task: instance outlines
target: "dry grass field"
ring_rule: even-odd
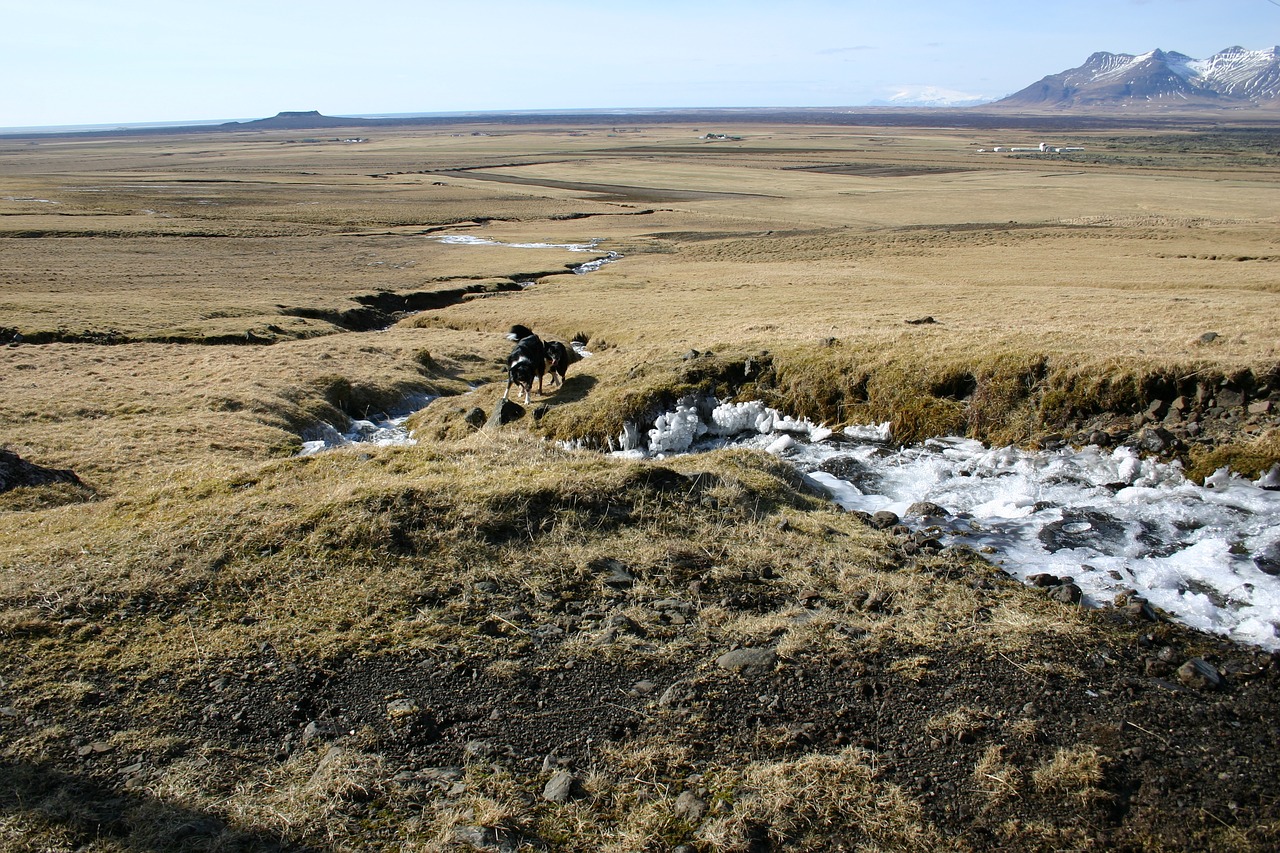
[[[916,551],[819,499],[772,457],[744,452],[622,463],[595,450],[694,391],[757,400],[834,426],[890,419],[900,441],[948,433],[1027,444],[1137,431],[1154,402],[1186,401],[1176,452],[1198,477],[1226,463],[1255,476],[1280,459],[1280,129],[1189,126],[1070,131],[1047,140],[1086,148],[1067,158],[978,152],[1046,138],[1025,130],[734,124],[606,127],[493,125],[0,139],[0,447],[44,471],[71,470],[77,479],[0,490],[0,848],[25,851],[260,850],[1270,849],[1280,842],[1280,675],[1268,657],[1123,610],[1082,612],[1011,583],[973,553]],[[474,426],[502,397],[507,328],[517,322],[594,352],[523,418],[499,429]],[[384,410],[419,393],[443,395],[413,420],[419,445],[295,456],[308,429]],[[1220,693],[1152,685],[1188,656],[1210,657],[1233,675]],[[765,664],[721,662],[740,648],[772,651]],[[622,257],[582,276],[570,268],[612,252]]]

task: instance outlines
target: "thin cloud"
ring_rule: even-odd
[[[818,51],[818,55],[834,55],[848,53],[867,51],[876,49],[876,47],[871,45],[858,45],[856,46],[825,49]]]

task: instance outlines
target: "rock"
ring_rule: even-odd
[[[1026,581],[1033,586],[1040,588],[1049,588],[1061,585],[1062,581],[1058,576],[1047,573],[1037,573],[1026,576]]]
[[[627,635],[639,637],[644,637],[647,633],[640,625],[625,615],[619,613],[608,616],[601,624],[603,632],[598,642],[604,644],[614,642],[620,635]]]
[[[1280,464],[1276,464],[1265,474],[1255,482],[1260,488],[1272,491],[1280,491]]]
[[[510,750],[491,741],[478,739],[468,741],[463,748],[464,755],[470,758],[490,759],[510,754]]]
[[[694,825],[698,824],[707,811],[707,803],[692,791],[686,790],[680,794],[675,803],[673,809],[676,816]]]
[[[330,746],[321,758],[310,778],[310,785],[314,787],[320,787],[324,785],[324,781],[333,774],[335,769],[339,764],[343,756],[343,750],[335,746]]]
[[[942,517],[949,517],[951,514],[947,509],[935,503],[927,501],[919,501],[910,505],[907,509],[905,514],[907,518]]]
[[[22,459],[16,453],[0,447],[0,493],[19,487],[37,486],[60,482],[81,485],[81,481],[71,470],[62,469],[45,468]]]
[[[750,677],[756,677],[769,674],[774,668],[778,659],[776,652],[772,649],[766,648],[744,648],[728,652],[717,658],[716,664],[723,669]]]
[[[818,470],[853,484],[864,492],[875,492],[879,479],[864,463],[852,456],[835,456],[823,461],[818,467]]]
[[[1100,447],[1107,447],[1111,445],[1112,441],[1110,434],[1102,430],[1093,430],[1088,435],[1088,442],[1093,445]]]
[[[577,779],[570,771],[560,770],[553,774],[544,787],[542,794],[543,799],[550,802],[563,803],[569,799]]]
[[[484,410],[477,406],[469,409],[463,418],[467,423],[476,428],[484,427],[486,420],[486,416]]]
[[[1159,454],[1176,448],[1179,443],[1177,438],[1168,430],[1161,427],[1148,427],[1141,430],[1132,441],[1137,448],[1150,453]]]
[[[627,569],[626,564],[615,558],[610,557],[594,558],[586,566],[591,572],[604,575],[602,580],[606,585],[619,590],[630,588],[634,583],[635,578]]]
[[[1053,587],[1049,590],[1048,597],[1053,600],[1064,604],[1073,605],[1078,605],[1082,599],[1082,591],[1080,587],[1073,583],[1064,583]]]
[[[458,827],[453,830],[455,840],[476,849],[489,849],[496,841],[496,836],[486,827],[475,825]]]
[[[926,325],[939,324],[933,316],[925,316],[920,318],[906,320],[905,323],[911,325]]]
[[[302,743],[305,745],[316,739],[327,739],[340,736],[344,733],[342,727],[334,721],[328,720],[314,720],[307,723],[302,734]]]
[[[1066,443],[1065,437],[1058,433],[1051,433],[1040,437],[1036,443],[1037,449],[1044,450],[1054,450],[1061,449]]]
[[[1093,509],[1063,509],[1061,520],[1045,525],[1036,536],[1050,553],[1066,549],[1088,548],[1105,553],[1109,547],[1122,543],[1126,540],[1127,532],[1125,525],[1113,517]]]
[[[889,529],[900,523],[900,519],[898,515],[884,509],[873,514],[871,523],[874,528],[881,530]]]
[[[1250,415],[1266,415],[1271,414],[1274,408],[1274,404],[1269,400],[1263,400],[1250,403],[1247,410]]]
[[[396,699],[387,703],[386,710],[387,717],[392,720],[400,720],[412,717],[420,713],[421,710],[419,706],[411,700],[407,699]]]
[[[1274,576],[1280,575],[1280,539],[1271,543],[1253,557],[1254,565],[1263,573]]]
[[[668,687],[659,698],[658,705],[661,708],[672,708],[677,707],[685,703],[691,696],[691,692],[685,683],[678,681]]]
[[[1219,389],[1215,396],[1215,401],[1218,406],[1228,409],[1239,409],[1245,405],[1246,398],[1244,392],[1240,390],[1228,387],[1224,387]]]
[[[1180,667],[1177,672],[1178,679],[1183,685],[1199,690],[1216,690],[1221,688],[1223,683],[1221,676],[1216,667],[1201,658],[1191,658]]]
[[[682,356],[682,360],[686,361],[690,361],[698,358],[702,355],[698,350],[694,349],[690,349]]]
[[[1220,335],[1215,332],[1205,332],[1198,339],[1201,344],[1209,344],[1214,342]]]
[[[1163,417],[1166,411],[1166,402],[1158,398],[1152,400],[1148,405],[1146,409],[1146,414],[1152,419],[1159,419]]]
[[[500,400],[495,407],[494,411],[487,422],[485,427],[496,428],[520,419],[525,413],[525,409],[514,401],[508,400]]]

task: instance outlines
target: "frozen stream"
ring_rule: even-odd
[[[448,245],[466,245],[503,246],[513,248],[538,249],[557,249],[585,253],[598,251],[599,240],[593,240],[584,244],[570,243],[559,244],[553,243],[508,243],[471,235],[455,234],[454,235],[436,236],[429,238]],[[602,256],[570,268],[574,274],[585,274],[599,270],[602,266],[621,259],[623,255],[615,251],[609,251]]]
[[[428,395],[416,395],[405,398],[391,413],[378,413],[363,419],[353,419],[345,434],[325,421],[303,432],[303,446],[297,455],[304,456],[330,449],[355,444],[371,444],[377,446],[403,446],[416,445],[416,441],[404,425],[410,416],[429,404],[435,397]]]
[[[826,491],[842,508],[874,513],[885,509],[938,536],[944,544],[967,544],[1019,579],[1042,573],[1074,579],[1089,605],[1109,604],[1119,592],[1133,590],[1184,624],[1275,651],[1280,645],[1280,469],[1252,483],[1221,469],[1201,487],[1186,479],[1178,465],[1141,458],[1129,447],[1027,452],[1012,447],[990,449],[973,440],[948,437],[901,449],[890,448],[888,426],[847,428],[843,434],[785,416],[758,403],[685,406],[660,418],[645,443],[636,430],[620,437],[627,456],[663,455],[732,445],[763,448],[791,462]],[[941,509],[915,506],[925,501]]]

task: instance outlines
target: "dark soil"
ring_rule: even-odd
[[[883,648],[873,654],[849,652],[781,658],[771,671],[748,675],[728,671],[715,662],[726,648],[694,645],[675,657],[646,655],[620,620],[602,636],[598,656],[566,657],[553,633],[511,627],[525,653],[512,673],[493,675],[492,657],[376,651],[324,662],[289,659],[268,646],[245,658],[212,662],[199,674],[130,682],[81,671],[63,677],[93,685],[77,702],[43,702],[25,709],[0,708],[6,740],[37,727],[63,727],[62,745],[38,765],[0,760],[0,815],[39,805],[49,820],[60,821],[84,842],[97,835],[129,837],[120,812],[145,801],[147,775],[197,744],[217,744],[227,767],[271,766],[299,750],[349,744],[383,757],[390,790],[422,796],[456,796],[462,767],[475,762],[499,764],[538,791],[549,767],[600,770],[600,746],[661,740],[683,744],[690,756],[667,783],[693,789],[707,766],[786,758],[858,745],[876,755],[880,781],[900,786],[925,806],[924,818],[963,849],[1036,847],[1018,834],[1019,821],[1050,823],[1062,844],[1081,849],[1212,849],[1231,837],[1244,849],[1274,849],[1280,839],[1280,664],[1270,656],[1118,609],[1095,613],[1094,639],[1005,653],[976,650],[958,638],[931,648]],[[972,767],[988,748],[1002,746],[1004,762],[1032,771],[1062,748],[1096,747],[1105,768],[1098,798],[1081,800],[1023,785],[1019,796],[997,803],[984,793]],[[299,841],[230,831],[221,818],[187,814],[180,849],[256,849],[312,849]],[[133,716],[156,695],[172,695],[172,711],[158,724],[179,743],[169,755],[102,748],[115,733],[158,723]],[[1204,656],[1224,678],[1217,688],[1184,684],[1176,670],[1192,656]],[[39,660],[9,660],[0,677],[20,680]],[[893,664],[922,654],[927,659],[918,676],[903,675]],[[928,721],[963,708],[963,725],[939,728]],[[373,814],[389,805],[375,798],[347,806]],[[77,799],[74,815],[48,804]]]

